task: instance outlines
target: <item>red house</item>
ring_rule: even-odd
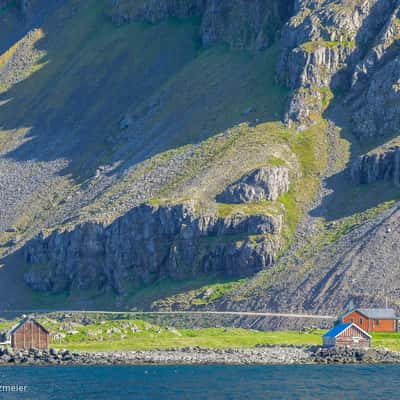
[[[396,312],[392,309],[377,308],[373,308],[369,309],[360,308],[351,311],[343,315],[341,318],[344,323],[353,323],[361,327],[364,331],[371,332],[397,332],[398,326]]]

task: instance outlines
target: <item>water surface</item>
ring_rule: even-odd
[[[162,366],[52,367],[0,367],[0,385],[27,385],[26,393],[0,393],[0,399],[64,400],[94,400],[145,399],[155,400],[186,399],[190,400],[205,399],[217,400],[222,399],[314,399],[345,400],[356,399],[370,400],[400,398],[400,366],[396,365],[353,366],[341,365],[337,366]]]

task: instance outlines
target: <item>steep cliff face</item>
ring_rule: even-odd
[[[400,46],[396,45],[398,54],[394,59],[388,61],[375,72],[370,79],[368,85],[357,95],[359,96],[352,105],[354,112],[352,120],[354,124],[354,133],[363,139],[373,139],[379,137],[391,136],[399,133],[400,123]]]
[[[353,164],[351,168],[351,175],[352,179],[355,184],[368,184],[379,181],[385,181],[390,182],[396,185],[400,184],[400,147],[394,147],[382,152],[374,152],[359,157]]]
[[[164,278],[183,279],[193,278],[205,274],[219,274],[226,277],[234,277],[247,276],[271,266],[280,247],[279,235],[282,227],[282,219],[278,216],[254,215],[249,216],[241,215],[223,219],[210,215],[197,216],[192,206],[180,206],[162,207],[140,206],[108,226],[92,223],[76,226],[72,231],[56,232],[47,237],[41,236],[30,242],[25,251],[26,262],[33,267],[25,276],[26,283],[36,290],[58,292],[74,289],[110,289],[121,295],[126,295],[131,290]]]
[[[392,36],[396,34],[387,26],[393,23],[393,19],[396,13],[397,0],[343,1],[336,2],[297,1],[295,8],[296,13],[283,30],[282,41],[284,47],[278,69],[279,77],[294,91],[289,101],[286,120],[302,123],[309,122],[315,111],[320,112],[324,110],[324,96],[321,96],[321,91],[332,90],[346,91],[350,88],[353,71],[365,68],[365,64],[370,64],[372,55],[365,57],[368,48],[382,35],[381,30],[386,27],[386,31]],[[303,95],[306,89],[307,95]],[[375,53],[380,52],[375,49]]]
[[[399,112],[400,96],[400,23],[400,4],[399,1],[379,33],[374,40],[372,45],[363,59],[355,66],[352,78],[352,85],[348,102],[352,109],[352,120],[354,133],[364,140],[373,138],[398,134],[400,126]]]
[[[367,299],[359,286],[348,284],[354,273],[369,284],[367,273],[377,276],[379,265],[371,261],[371,269],[365,268],[373,254],[367,249],[376,239],[382,249],[379,260],[391,278],[397,277],[390,267],[396,236],[384,243],[386,224],[382,216],[354,230],[344,238],[341,231],[331,235],[320,220],[332,218],[321,198],[334,188],[327,187],[331,180],[339,180],[344,193],[360,190],[354,186],[382,181],[400,184],[398,145],[371,150],[400,132],[400,0],[52,0],[12,1],[0,0],[0,34],[5,37],[0,58],[0,257],[23,249],[25,281],[33,290],[56,293],[90,289],[128,295],[132,290],[165,278],[186,279],[208,274],[226,277],[248,276],[273,266],[304,216],[292,246],[266,287],[253,280],[238,297],[246,297],[256,287],[254,298],[246,300],[246,308],[332,308],[355,289],[361,302]],[[334,170],[333,164],[353,160],[348,154],[342,156],[336,127],[354,134],[356,152],[349,174]],[[317,230],[320,237],[329,236],[324,246],[317,247],[317,236],[303,248],[304,241]],[[294,269],[284,265],[286,257],[298,250]],[[330,146],[328,173],[333,179],[322,180],[326,163],[326,146]],[[306,213],[322,181],[321,188],[313,212]],[[393,231],[399,214],[397,209],[386,228]],[[304,257],[308,244],[314,255]],[[339,211],[340,217],[349,212],[347,208]],[[283,109],[289,88],[285,116]],[[335,114],[337,104],[342,112]]]
[[[184,18],[191,17],[198,17],[202,20],[199,34],[203,45],[208,46],[217,42],[225,42],[234,47],[255,49],[260,50],[271,45],[276,38],[277,32],[291,14],[293,7],[293,1],[284,2],[276,0],[229,0],[225,1],[211,0],[155,0],[143,2],[128,0],[113,0],[110,4],[108,11],[115,22],[120,23],[136,20],[148,21],[154,23],[172,17]]]

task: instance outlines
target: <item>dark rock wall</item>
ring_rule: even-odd
[[[197,216],[192,208],[183,205],[167,207],[152,207],[143,205],[135,209],[108,226],[95,223],[87,223],[76,226],[72,231],[56,232],[46,238],[42,235],[28,244],[25,251],[26,262],[32,267],[25,277],[27,284],[36,290],[58,292],[68,290],[72,287],[85,289],[92,288],[98,289],[109,288],[120,294],[126,293],[131,289],[164,278],[182,279],[195,277],[202,274],[221,274],[225,276],[245,276],[271,266],[279,249],[279,235],[281,228],[281,218],[261,215],[245,216],[239,215],[224,219],[213,216]]]
[[[260,50],[271,45],[275,39],[277,32],[290,16],[293,8],[293,1],[265,0],[167,0],[151,0],[143,2],[138,2],[134,0],[112,0],[109,4],[108,13],[116,23],[121,23],[138,20],[154,23],[172,17],[184,18],[191,17],[198,17],[201,21],[201,25],[199,35],[204,46],[219,42],[225,42],[235,47],[256,49]]]
[[[386,181],[394,183],[396,185],[400,185],[400,147],[395,147],[385,152],[368,154],[359,157],[353,164],[351,170],[351,176],[354,183],[359,184],[369,184],[378,181]]]

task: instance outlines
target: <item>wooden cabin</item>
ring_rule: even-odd
[[[373,308],[369,309],[359,308],[360,309],[355,309],[343,315],[341,318],[343,323],[354,323],[360,327],[367,332],[397,332],[398,328],[397,318],[395,310],[391,309],[381,308]]]
[[[50,334],[44,327],[32,318],[25,318],[17,325],[10,331],[10,335],[11,345],[13,349],[20,350],[36,349],[41,350],[47,350],[49,347],[49,338]]]
[[[371,344],[371,336],[360,327],[354,323],[340,323],[334,327],[328,332],[323,336],[323,347],[344,347],[364,349],[368,349]]]

